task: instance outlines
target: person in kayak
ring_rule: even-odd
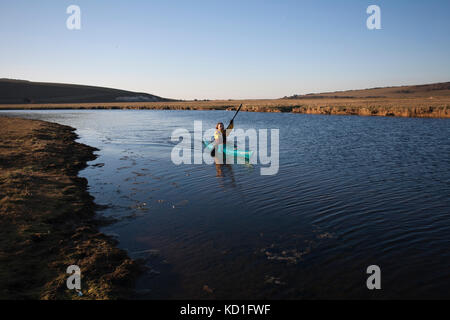
[[[227,129],[225,129],[224,124],[221,122],[217,123],[215,132],[214,133],[214,142],[215,148],[212,150],[211,155],[214,156],[216,155],[216,150],[219,145],[226,145],[226,141],[227,137],[231,132],[234,126],[233,121],[233,119]]]
[[[234,124],[232,119],[227,129],[225,129],[224,124],[221,122],[217,123],[215,132],[214,133],[214,142],[215,146],[217,146],[221,144],[226,145],[226,139],[228,135],[229,135],[234,127]]]
[[[223,124],[224,123],[221,122],[217,123],[215,132],[214,133],[214,141],[216,146],[220,145],[221,144],[226,144],[226,138],[228,134],[227,134]]]

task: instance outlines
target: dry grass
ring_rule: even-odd
[[[26,104],[0,105],[0,109],[10,110],[17,109],[25,110],[40,109],[147,109],[170,110],[231,110],[243,103],[242,111],[261,112],[286,112],[316,114],[376,115],[383,116],[426,117],[433,117],[450,118],[450,96],[439,96],[426,98],[421,97],[403,98],[354,98],[288,99],[266,100],[225,100],[170,102],[141,102],[125,103],[121,102],[107,103],[81,103],[59,104]]]

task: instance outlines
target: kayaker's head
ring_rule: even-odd
[[[219,122],[218,124],[217,122],[216,129],[222,132],[224,132],[225,128],[224,130],[224,124],[221,122]]]

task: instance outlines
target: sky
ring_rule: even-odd
[[[237,1],[165,0],[156,1],[120,0],[1,0],[0,5],[0,77],[35,81],[71,83],[109,87],[149,93],[164,97],[180,99],[249,99],[278,98],[290,95],[385,86],[429,83],[450,81],[450,0],[369,0],[291,0],[241,0]],[[381,12],[381,30],[369,30],[365,24],[369,14],[365,11],[369,5],[379,5]],[[66,27],[67,9],[71,5],[78,5],[81,10],[81,30],[70,30]]]

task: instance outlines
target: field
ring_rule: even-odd
[[[278,99],[252,100],[207,100],[179,101],[171,100],[155,102],[113,102],[109,101],[103,102],[92,101],[88,102],[46,103],[32,103],[0,104],[0,109],[114,109],[151,109],[174,110],[232,110],[243,104],[242,111],[257,112],[284,112],[314,114],[340,115],[384,116],[417,117],[450,118],[450,82],[424,85],[378,88],[292,96]]]

